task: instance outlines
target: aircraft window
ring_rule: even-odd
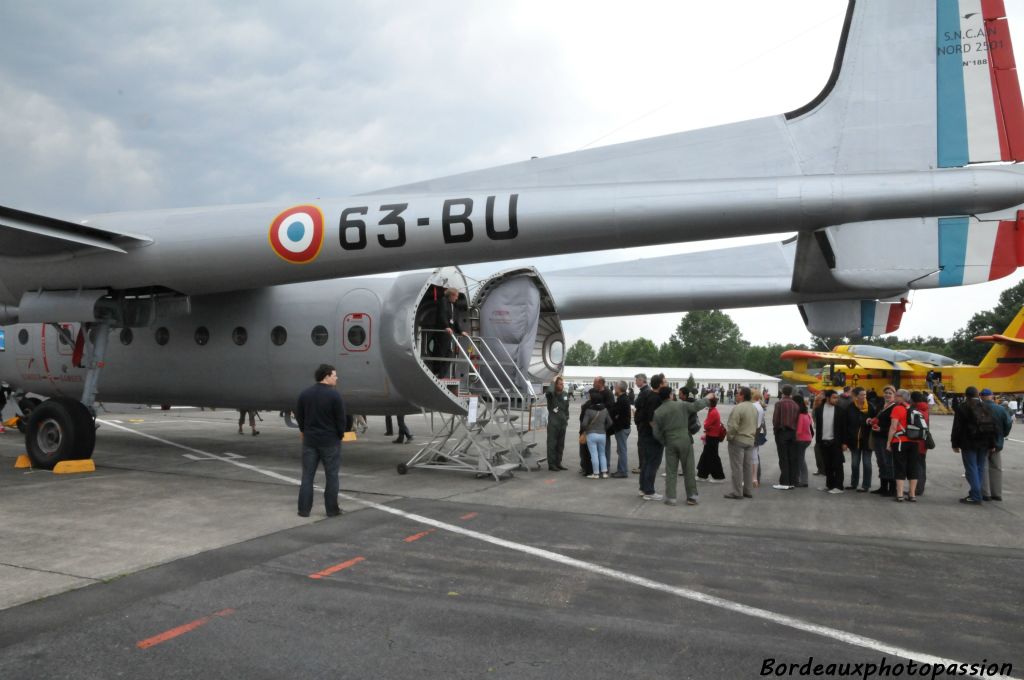
[[[130,345],[133,340],[133,331],[129,328],[123,328],[120,333],[120,342],[124,345]]]
[[[272,329],[271,338],[274,345],[279,346],[284,345],[287,339],[287,330],[282,326],[277,326]]]
[[[167,344],[169,340],[169,330],[165,327],[161,327],[156,330],[155,335],[155,339],[158,345],[163,346]]]
[[[352,325],[348,331],[347,336],[349,344],[355,347],[362,346],[366,340],[366,333],[364,328],[359,325]]]
[[[20,344],[24,345],[28,344],[29,339],[29,335],[27,329],[21,329],[18,334],[18,339]]]
[[[329,336],[328,330],[323,325],[318,325],[312,330],[311,338],[313,343],[318,346],[323,346],[328,342]]]
[[[210,334],[209,330],[205,327],[198,327],[195,332],[194,337],[196,344],[202,346],[206,345],[209,342]]]
[[[564,344],[562,340],[556,339],[548,345],[548,361],[546,362],[550,367],[554,368],[558,366],[562,363],[564,354]]]
[[[234,343],[238,346],[244,345],[247,341],[247,330],[243,327],[236,327],[232,333],[232,339]]]

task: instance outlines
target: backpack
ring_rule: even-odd
[[[922,440],[927,438],[928,430],[928,426],[924,419],[923,415],[918,409],[909,409],[907,415],[907,424],[905,432],[905,436],[911,440]]]
[[[997,432],[997,426],[992,414],[985,404],[980,399],[969,399],[966,405],[968,413],[970,416],[967,427],[969,436],[973,439],[982,440],[995,437]]]

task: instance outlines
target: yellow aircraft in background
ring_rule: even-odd
[[[978,366],[962,364],[942,355],[914,350],[897,350],[866,345],[844,345],[835,347],[831,353],[795,349],[783,352],[780,358],[793,361],[793,369],[782,373],[783,380],[806,386],[812,394],[825,389],[840,389],[845,385],[860,386],[880,393],[885,385],[891,384],[899,388],[921,391],[941,391],[951,394],[962,394],[967,387],[988,388],[997,393],[1024,393],[1024,308],[1022,308],[1003,333],[976,337],[974,341],[992,343],[992,347]]]

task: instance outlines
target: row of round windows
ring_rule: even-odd
[[[315,346],[324,346],[329,341],[329,333],[326,327],[319,325],[312,330],[310,338]],[[349,343],[356,345],[362,345],[365,341],[366,336],[365,331],[361,326],[352,326],[347,332]],[[275,326],[271,331],[271,340],[274,345],[281,346],[287,341],[288,331],[282,326]],[[245,345],[248,339],[248,331],[243,327],[235,327],[232,332],[231,337],[235,345],[240,346]],[[207,344],[210,339],[210,332],[208,328],[200,326],[195,330],[194,337],[196,344],[202,346]],[[155,330],[155,341],[162,346],[168,344],[170,337],[170,330],[164,326]],[[125,328],[120,331],[120,342],[124,345],[130,345],[134,339],[134,331],[130,328]],[[26,346],[29,341],[29,332],[25,329],[21,329],[18,335],[19,343]]]
[[[326,327],[319,325],[312,330],[310,337],[315,346],[324,346],[329,340],[329,333]],[[288,338],[288,331],[282,326],[275,326],[270,332],[271,342],[278,347],[285,344]],[[248,342],[248,333],[245,327],[235,327],[230,334],[234,344],[241,347]],[[210,332],[208,328],[201,326],[195,330],[193,338],[197,345],[204,346],[210,341]],[[158,345],[163,346],[168,344],[170,340],[170,330],[165,327],[158,327],[155,332],[155,340]],[[132,329],[125,328],[120,331],[120,340],[122,344],[129,345],[133,342],[134,335]]]

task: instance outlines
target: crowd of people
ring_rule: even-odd
[[[692,395],[686,386],[674,392],[662,375],[637,374],[633,386],[619,380],[611,389],[597,376],[581,408],[579,421],[580,473],[590,479],[627,478],[630,473],[626,446],[632,427],[636,427],[639,465],[631,471],[639,476],[638,493],[645,500],[679,504],[678,477],[684,477],[683,499],[687,505],[698,505],[698,482],[726,483],[719,446],[726,441],[731,488],[723,495],[732,500],[751,499],[762,478],[761,451],[771,431],[779,458],[779,479],[771,487],[780,492],[809,487],[811,475],[824,477],[820,490],[834,495],[850,491],[873,494],[903,502],[916,502],[925,492],[928,451],[937,446],[929,428],[932,394],[886,386],[881,394],[852,386],[818,392],[810,403],[790,385],[784,385],[769,414],[770,395],[765,391],[743,387],[732,391],[733,407],[724,423],[718,408],[720,393],[715,389]],[[970,504],[1002,500],[1002,447],[1014,421],[1013,399],[996,400],[991,390],[969,387],[954,409],[950,447],[961,456],[970,491],[960,502]],[[547,457],[549,471],[562,471],[569,402],[564,383],[559,376],[547,394],[549,418]],[[654,488],[664,460],[664,494]],[[809,472],[807,450],[813,449],[815,472]],[[703,446],[698,459],[694,447],[699,440]],[[703,423],[696,415],[707,408]],[[613,441],[617,459],[612,467]],[[875,476],[879,487],[871,489]],[[848,453],[849,477],[845,474]]]

